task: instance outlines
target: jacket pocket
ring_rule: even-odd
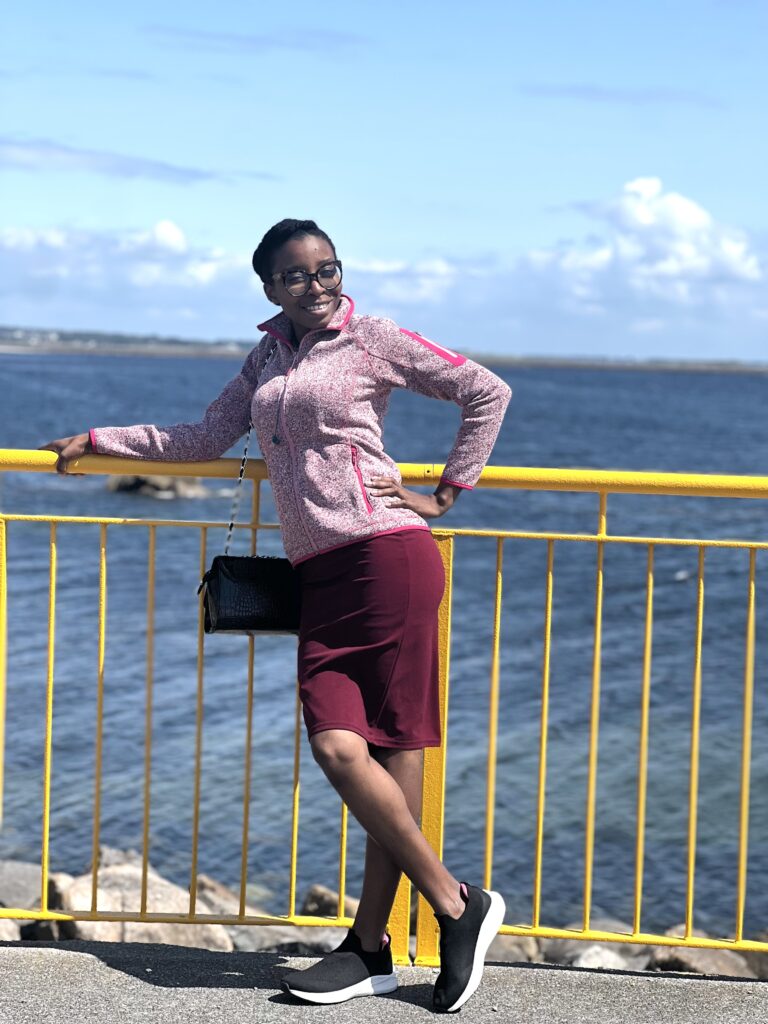
[[[352,464],[358,483],[360,491],[366,510],[369,515],[373,513],[373,508],[364,486],[362,474],[359,463],[359,453],[358,448],[351,443],[350,447]]]

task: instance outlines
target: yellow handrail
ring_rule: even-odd
[[[532,857],[532,911],[529,924],[504,924],[503,934],[768,951],[768,942],[745,939],[753,711],[756,672],[757,564],[759,552],[768,550],[768,538],[657,537],[611,534],[608,528],[608,495],[621,494],[768,499],[768,477],[487,466],[477,484],[483,488],[592,493],[600,500],[595,532],[499,529],[434,529],[434,534],[446,573],[446,588],[439,612],[440,713],[444,745],[427,750],[424,757],[422,830],[439,855],[443,855],[454,548],[462,537],[486,538],[496,544],[495,585],[491,639],[483,867],[484,884],[492,885],[496,817],[498,725],[501,700],[501,633],[504,598],[503,557],[505,543],[528,540],[546,544],[546,556],[537,787]],[[200,914],[196,906],[203,742],[204,632],[199,608],[190,892],[188,912],[179,915],[147,912],[147,879],[151,825],[152,721],[156,529],[196,529],[200,532],[199,570],[206,568],[208,530],[222,527],[221,521],[175,520],[3,513],[0,517],[0,822],[2,810],[3,737],[6,664],[8,531],[23,523],[45,523],[49,529],[47,661],[44,748],[40,908],[0,908],[0,918],[251,923],[329,924],[329,919],[297,913],[297,880],[301,779],[301,714],[296,695],[287,915],[252,917],[246,907],[254,699],[254,639],[249,641],[238,915]],[[47,904],[51,794],[55,626],[57,587],[57,526],[64,524],[96,524],[100,527],[94,814],[91,844],[94,869],[90,908],[68,914],[52,911]],[[148,530],[144,791],[141,905],[135,914],[98,910],[98,857],[101,810],[103,716],[107,586],[106,533],[119,525]],[[698,561],[690,732],[685,902],[683,935],[656,935],[642,929],[654,618],[654,559],[659,546],[697,549]],[[749,554],[739,784],[734,938],[705,938],[694,933],[698,828],[699,766],[702,755],[702,652],[705,641],[704,593],[706,552],[718,548],[744,551]],[[644,546],[647,556],[642,597],[644,606],[636,799],[633,922],[626,934],[592,927],[592,895],[597,815],[598,744],[600,727],[605,562],[609,545]],[[583,824],[583,915],[579,928],[565,929],[542,925],[542,903],[555,570],[555,546],[574,544],[595,544],[591,677],[586,758],[586,797]],[[214,479],[237,478],[238,459],[191,463],[142,461],[90,455],[71,465],[71,471],[84,474],[196,476]],[[401,880],[390,925],[396,962],[407,963],[410,934],[410,882]],[[56,455],[50,452],[0,449],[0,472],[55,472]],[[420,896],[416,930],[416,961],[424,965],[438,963],[438,933],[431,909]],[[269,478],[263,460],[251,460],[245,474],[254,483],[251,521],[237,528],[249,531],[252,553],[260,530],[279,530],[278,524],[261,522],[261,483]],[[338,905],[330,923],[349,924],[345,915],[347,814],[342,806],[339,841]],[[443,465],[406,463],[399,467],[406,485],[434,485],[443,471]]]
[[[531,490],[712,497],[768,498],[768,476],[750,476],[582,469],[487,466],[476,485],[480,487]],[[201,462],[171,462],[136,460],[97,455],[89,455],[71,464],[70,472],[85,474],[195,476],[223,479],[237,477],[240,463],[236,458]],[[0,471],[37,472],[53,472],[57,457],[53,452],[0,449]],[[404,483],[429,485],[439,479],[445,467],[441,464],[399,463]],[[251,480],[269,479],[264,460],[251,459],[244,474]]]

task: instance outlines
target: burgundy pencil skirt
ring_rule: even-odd
[[[369,538],[308,559],[297,566],[302,589],[302,610],[298,652],[298,671],[304,718],[309,737],[331,728],[356,732],[375,747],[418,749],[441,744],[438,693],[438,609],[445,586],[444,569],[436,544],[429,530],[416,528]]]

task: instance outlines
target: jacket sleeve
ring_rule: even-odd
[[[209,406],[200,422],[179,424],[170,426],[138,425],[123,427],[102,427],[90,429],[90,437],[93,451],[99,454],[127,457],[145,460],[188,461],[204,461],[218,458],[234,444],[247,430],[249,425],[251,401],[263,363],[271,350],[265,339],[250,353],[237,376],[226,385],[220,394]]]
[[[399,327],[391,321],[381,320],[381,330],[370,332],[371,344],[366,346],[372,361],[372,368],[381,382],[391,387],[406,388],[434,398],[453,401],[461,407],[462,422],[447,460],[441,481],[469,489],[476,483],[491,453],[512,393],[508,385],[498,376],[479,364],[415,333]]]

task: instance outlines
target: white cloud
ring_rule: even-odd
[[[152,236],[160,247],[176,252],[185,252],[187,248],[187,242],[183,231],[175,224],[169,220],[161,220],[155,226],[152,232]]]
[[[64,232],[58,229],[51,229],[37,230],[26,228],[18,228],[11,227],[0,230],[0,246],[7,249],[30,250],[40,247],[62,249],[66,243],[66,236]]]
[[[362,260],[344,262],[345,270],[353,271],[358,279],[365,281],[367,290],[375,296],[377,303],[411,306],[425,303],[431,305],[440,304],[454,288],[457,275],[461,272],[459,265],[439,256],[410,263],[403,261]]]
[[[192,247],[180,225],[164,218],[146,230],[118,233],[54,229],[9,228],[0,232],[0,289],[4,322],[136,332],[163,330],[168,334],[182,333],[190,321],[211,323],[213,310],[220,307],[220,327],[206,332],[214,335],[243,332],[248,322],[243,314],[252,273],[248,253],[236,257],[217,248]],[[249,323],[257,321],[259,313],[254,306]],[[238,310],[236,317],[228,318],[228,310]]]
[[[584,245],[574,244],[532,252],[526,257],[530,269],[559,279],[552,282],[569,294],[577,297],[586,286],[590,301],[597,295],[613,296],[614,303],[657,300],[673,304],[705,307],[715,300],[726,305],[745,285],[756,284],[764,279],[764,270],[759,256],[752,248],[745,233],[717,222],[711,214],[698,203],[676,192],[665,191],[659,178],[647,177],[629,181],[615,199],[587,207],[591,217],[599,222],[601,237]]]
[[[629,182],[612,198],[583,207],[591,221],[583,239],[542,246],[504,264],[502,257],[423,255],[412,260],[378,258],[375,252],[344,256],[345,287],[354,297],[360,311],[389,316],[453,348],[490,352],[657,356],[768,359],[764,324],[768,316],[765,251],[742,230],[724,224],[694,199],[664,188],[658,177],[640,177]],[[10,227],[0,232],[0,295],[5,323],[176,334],[210,337],[256,337],[256,324],[270,314],[260,283],[250,269],[250,250],[237,253],[196,245],[173,220],[163,219],[141,231],[116,233]]]

